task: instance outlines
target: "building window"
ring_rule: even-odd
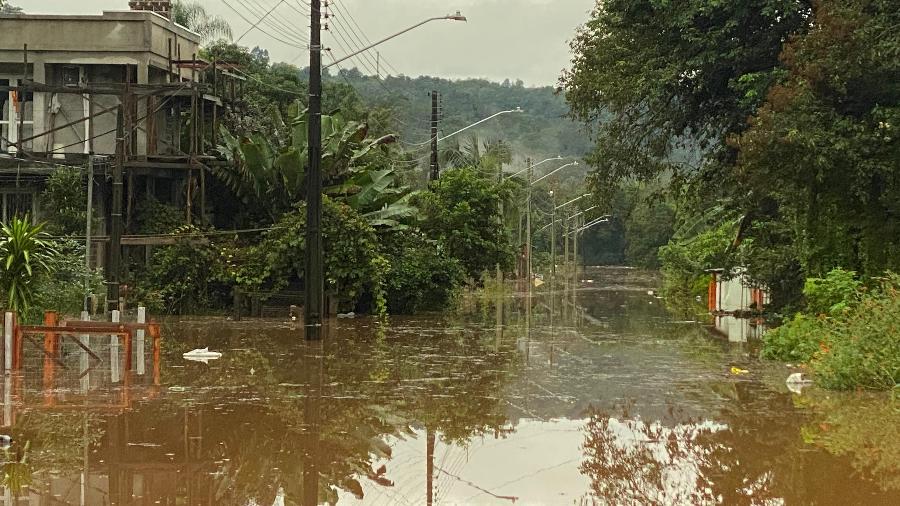
[[[18,138],[26,139],[32,136],[34,130],[33,117],[33,94],[29,92],[24,94],[20,97],[16,91],[0,92],[0,152],[7,153],[15,152]],[[18,86],[18,80],[0,77],[0,86]],[[29,140],[24,143],[24,148],[31,149],[33,142]],[[22,124],[20,129],[20,119]]]

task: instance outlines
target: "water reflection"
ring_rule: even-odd
[[[24,375],[4,379],[4,423],[17,441],[6,457],[5,504],[43,501],[58,504],[170,504],[301,505],[327,503],[358,504],[692,504],[715,503],[738,504],[889,504],[898,487],[896,449],[885,443],[896,426],[896,405],[882,396],[837,403],[834,396],[793,396],[784,389],[779,366],[760,363],[742,347],[708,337],[699,326],[674,323],[645,288],[650,281],[630,272],[631,284],[604,282],[618,273],[604,272],[554,298],[506,296],[467,302],[462,310],[444,315],[392,319],[386,327],[367,319],[337,321],[323,328],[323,340],[305,341],[303,331],[289,323],[205,319],[168,322],[160,360],[136,345],[135,358],[156,366],[129,370],[90,360],[81,349],[64,347],[51,377],[44,374],[43,356],[27,355]],[[223,352],[222,359],[206,364],[182,360],[183,352],[206,345]],[[122,352],[101,339],[93,343],[100,356],[123,360]],[[858,422],[853,411],[880,418],[884,424]],[[752,372],[738,377],[727,372],[734,363]]]

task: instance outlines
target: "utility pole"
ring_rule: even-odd
[[[531,295],[532,285],[532,253],[531,220],[532,196],[532,191],[533,169],[532,158],[526,159],[527,169],[527,200],[526,223],[526,280],[528,287],[528,294]]]
[[[307,194],[306,198],[307,210],[305,274],[304,278],[305,290],[304,322],[307,328],[321,325],[324,307],[324,282],[321,221],[322,213],[321,136],[322,68],[321,63],[321,0],[310,0],[311,11],[309,100],[308,145],[309,165],[307,177]],[[306,332],[306,338],[311,339],[318,336],[319,332]]]
[[[578,239],[580,224],[583,216],[577,216],[574,226],[573,243],[573,273],[572,278],[573,294],[573,303],[575,299],[575,291],[578,286]]]
[[[432,105],[431,128],[430,134],[431,146],[431,161],[430,165],[431,169],[431,182],[439,179],[438,145],[438,132],[439,110],[439,93],[434,90],[431,93]]]
[[[550,232],[551,254],[551,291],[555,288],[556,262],[556,258],[555,254],[556,248],[555,224],[556,204],[555,205],[556,200],[554,196],[554,193],[551,189],[550,193],[551,199],[551,227]]]
[[[501,197],[498,202],[498,228],[503,236],[504,242],[508,237],[506,233],[504,221],[504,207],[502,199]],[[496,278],[498,285],[498,289],[503,286],[503,275],[499,261],[495,264],[496,270]],[[498,186],[502,184],[503,180],[503,164],[501,161],[498,165]]]
[[[116,135],[116,161],[113,172],[111,221],[109,263],[108,301],[112,301],[108,309],[119,310],[120,288],[120,270],[122,227],[123,170],[126,154],[124,125],[124,109],[128,102],[128,95],[124,95],[118,109]]]
[[[570,217],[566,216],[564,220],[563,232],[564,240],[564,255],[563,264],[564,286],[564,293],[567,293],[569,288],[569,276],[568,278],[569,271],[568,267],[569,255],[569,238],[568,236],[570,228]]]
[[[86,312],[90,310],[89,303],[89,295],[90,287],[89,283],[91,264],[91,247],[92,225],[92,206],[93,200],[94,158],[93,153],[88,155],[87,170],[87,198],[86,211],[85,258],[86,276],[84,282],[84,293],[83,310]]]

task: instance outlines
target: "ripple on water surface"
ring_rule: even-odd
[[[666,313],[664,302],[646,292],[656,286],[653,274],[622,269],[588,271],[576,292],[558,289],[552,297],[539,292],[531,301],[517,295],[465,304],[465,309],[442,315],[392,318],[384,328],[367,318],[337,320],[326,326],[322,342],[305,343],[302,329],[283,321],[200,319],[171,320],[164,325],[164,347],[157,365],[148,344],[133,371],[124,371],[123,346],[98,338],[93,344],[103,362],[96,362],[67,340],[58,363],[46,362],[38,347],[26,347],[24,375],[5,379],[4,421],[16,440],[7,455],[5,486],[10,494],[62,504],[204,504],[271,505],[337,501],[346,504],[892,504],[900,491],[900,409],[886,396],[834,395],[812,389],[800,396],[790,394],[782,384],[789,371],[782,365],[758,361],[754,343],[729,343]],[[205,345],[223,353],[222,358],[204,363],[184,361],[182,353]]]

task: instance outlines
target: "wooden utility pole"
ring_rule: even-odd
[[[321,0],[310,0],[311,16],[310,46],[309,112],[308,144],[309,166],[307,177],[307,197],[306,250],[304,283],[305,287],[305,305],[304,309],[305,323],[307,327],[321,325],[324,311],[324,282],[321,221],[322,213],[321,134],[322,66],[321,61]],[[318,336],[317,332],[306,332],[307,339]]]
[[[438,143],[439,102],[439,93],[433,90],[431,93],[432,103],[432,110],[430,136],[431,144],[431,161],[430,165],[431,169],[431,181],[435,181],[439,179]]]

